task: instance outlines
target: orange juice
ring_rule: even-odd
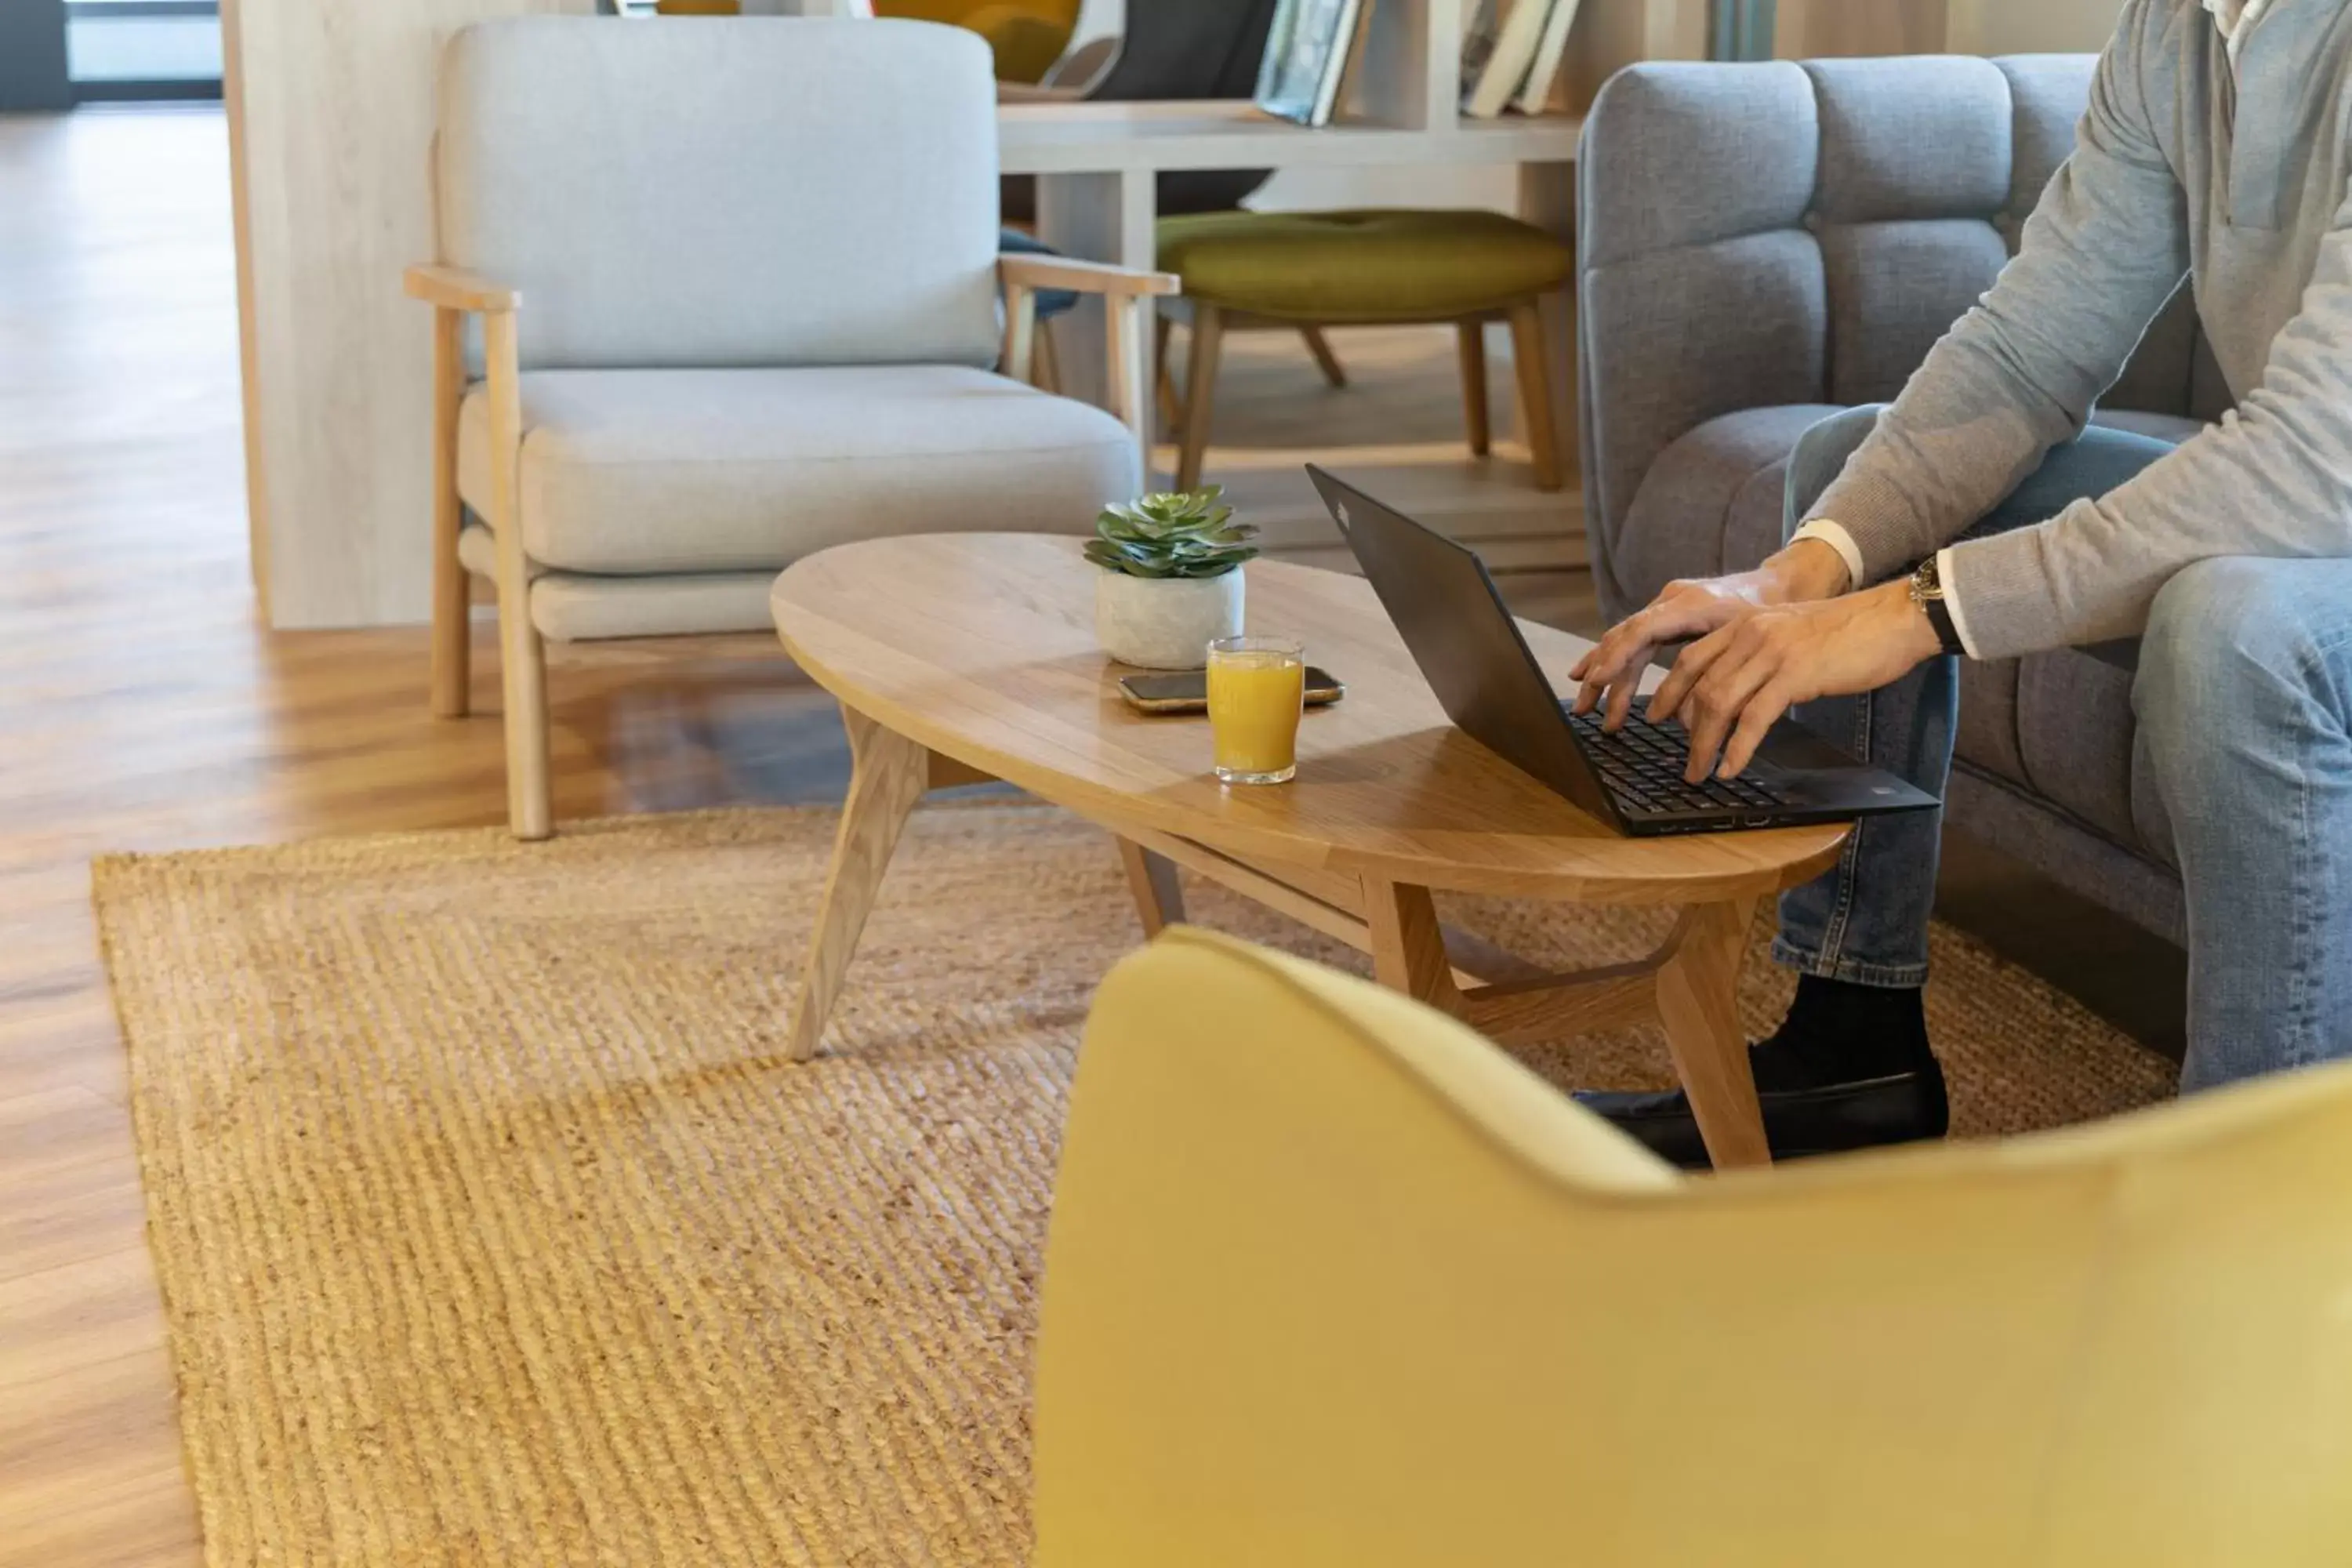
[[[1304,703],[1304,658],[1299,646],[1276,639],[1246,637],[1222,640],[1210,646],[1207,673],[1209,711],[1213,733],[1215,774],[1226,783],[1271,784],[1288,782],[1295,774],[1297,737]]]

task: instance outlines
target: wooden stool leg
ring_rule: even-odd
[[[854,758],[853,773],[804,967],[802,990],[794,1006],[787,1048],[792,1060],[807,1060],[816,1054],[825,1025],[905,823],[929,786],[930,756],[926,747],[887,729],[865,715],[845,706],[843,715]]]
[[[1558,451],[1545,335],[1538,304],[1532,299],[1512,307],[1509,313],[1516,370],[1527,441],[1538,489],[1557,492],[1564,484]]]
[[[1169,924],[1180,923],[1186,918],[1183,896],[1175,864],[1122,837],[1118,842],[1123,864],[1147,940],[1156,938]]]
[[[1685,912],[1656,978],[1656,1001],[1673,1059],[1708,1152],[1717,1171],[1769,1163],[1770,1152],[1743,1034],[1737,1016],[1736,986],[1749,937],[1754,900],[1689,907]]]
[[[1461,381],[1470,450],[1474,456],[1484,458],[1490,454],[1491,436],[1488,385],[1483,321],[1475,319],[1457,323]]]
[[[1044,391],[1058,395],[1061,384],[1054,337],[1049,321],[1039,321],[1034,327],[1032,384]]]
[[[1361,879],[1367,921],[1370,929],[1376,978],[1382,985],[1451,1013],[1461,1012],[1461,996],[1429,889],[1367,876]]]
[[[1163,312],[1155,312],[1154,346],[1153,353],[1155,391],[1162,428],[1172,436],[1181,430],[1183,416],[1183,406],[1179,397],[1171,369],[1170,350],[1173,319]]]
[[[1179,492],[1199,488],[1211,426],[1215,381],[1221,348],[1223,323],[1220,308],[1203,300],[1192,304],[1192,331],[1186,392],[1187,409],[1175,485]]]
[[[1328,385],[1335,389],[1344,389],[1348,384],[1345,370],[1333,351],[1323,329],[1314,325],[1305,325],[1299,329],[1304,341]]]

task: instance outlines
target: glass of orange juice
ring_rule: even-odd
[[[1216,777],[1225,784],[1263,784],[1287,783],[1296,776],[1297,737],[1304,705],[1304,653],[1299,642],[1276,637],[1244,637],[1213,640],[1208,647],[1207,684]]]

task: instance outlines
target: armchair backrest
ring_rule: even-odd
[[[1038,1351],[1035,1472],[1038,1566],[1391,1568],[1433,1563],[1805,1564],[1809,1568],[1982,1568],[1982,1564],[2281,1565],[2345,1561],[2352,1525],[2352,1066],[2318,1069],[2053,1136],[1864,1156],[1705,1181],[1684,1181],[1455,1022],[1360,981],[1195,932],[1177,932],[1121,964],[1100,988],[1080,1056],[1051,1223]]]
[[[2095,62],[2093,55],[1998,58],[1933,57],[1720,65],[1645,62],[1606,83],[1589,114],[1580,166],[1580,380],[1588,529],[1601,571],[1640,483],[1663,448],[1710,417],[1771,404],[1863,404],[1893,397],[1937,339],[1977,301],[2014,250],[2023,221],[2073,145]],[[2184,289],[2155,323],[2107,406],[2214,418],[2231,401]]]
[[[989,50],[961,28],[904,21],[699,18],[619,25],[590,18],[536,17],[476,25],[451,40],[441,68],[436,180],[441,258],[521,289],[521,349],[527,368],[994,362],[998,354],[996,122]]]

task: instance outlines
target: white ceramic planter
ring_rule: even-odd
[[[1243,635],[1245,596],[1244,570],[1237,568],[1215,578],[1146,579],[1108,571],[1098,572],[1096,613],[1097,636],[1105,651],[1115,660],[1145,668],[1183,670],[1205,668],[1207,645],[1213,640]]]

